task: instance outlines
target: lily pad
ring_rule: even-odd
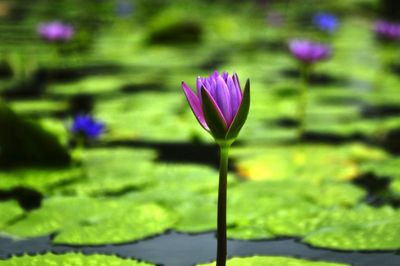
[[[116,194],[129,190],[138,189],[150,184],[154,181],[154,166],[153,161],[156,156],[156,152],[152,150],[119,148],[113,149],[91,149],[84,152],[82,160],[83,168],[83,176],[78,182],[58,188],[58,192],[71,195],[93,195]]]
[[[0,230],[4,227],[11,221],[24,213],[23,209],[22,209],[16,201],[8,201],[4,202],[0,202],[0,211],[1,209],[0,216]]]
[[[288,266],[346,266],[346,264],[331,263],[329,262],[312,261],[301,259],[285,257],[276,257],[270,256],[272,257],[262,256],[253,256],[255,257],[241,258],[235,258],[227,260],[227,266],[279,266],[283,265]],[[209,264],[202,264],[198,266],[212,266],[216,264],[214,262]]]
[[[135,94],[135,97],[122,97],[115,99],[100,100],[95,110],[97,118],[105,122],[110,131],[106,136],[111,139],[119,139],[128,138],[132,139],[172,141],[183,140],[198,138],[211,141],[211,137],[207,136],[207,133],[197,124],[195,119],[189,108],[187,108],[187,103],[183,94],[178,98],[176,92],[172,93],[167,92],[163,93],[144,92]],[[126,121],[136,121],[131,123]]]
[[[367,162],[363,163],[361,168],[362,172],[367,173],[371,173],[377,176],[378,177],[382,177],[394,179],[400,179],[400,170],[398,166],[400,165],[400,158],[396,157],[390,157],[392,158],[387,158],[384,160],[375,161],[371,162]]]
[[[400,216],[400,212],[389,208],[376,209],[368,207],[364,207],[354,210],[340,210],[327,213],[321,221],[318,229],[310,233],[305,237],[304,241],[315,246],[327,248],[331,248],[343,250],[396,250],[400,248],[400,240],[398,237],[400,233],[400,226],[399,222]]]
[[[133,201],[121,200],[104,200],[81,197],[53,197],[44,201],[43,207],[28,214],[26,218],[10,226],[3,228],[5,232],[11,235],[22,237],[32,237],[44,235],[55,232],[59,232],[53,240],[57,243],[80,244],[96,244],[119,243],[137,240],[144,237],[160,233],[171,227],[176,221],[176,217],[165,209],[155,204],[137,204]]]
[[[321,214],[325,213],[326,208],[338,208],[355,206],[365,194],[362,190],[354,186],[346,184],[332,182],[322,183],[321,184],[301,181],[289,180],[285,181],[250,181],[239,184],[229,191],[228,204],[228,222],[230,226],[228,232],[230,237],[242,239],[260,239],[271,238],[277,236],[299,236],[304,235],[315,228],[319,222]]]
[[[71,253],[59,255],[54,254],[50,253],[45,254],[32,256],[26,255],[19,257],[12,257],[6,260],[0,260],[0,266],[42,266],[46,265],[75,266],[85,265],[108,266],[112,265],[115,266],[150,266],[151,264],[144,263],[129,259],[124,259],[117,257],[113,256],[101,255],[97,254],[93,255],[85,255],[77,253]]]
[[[65,168],[24,168],[2,171],[0,173],[0,189],[6,190],[11,189],[15,187],[25,187],[34,189],[44,194],[51,194],[52,190],[61,185],[79,180],[82,176],[82,170],[77,167],[69,167]]]
[[[251,147],[234,150],[233,153],[238,171],[243,176],[252,180],[279,180],[292,178],[319,181],[326,180],[350,180],[354,178],[359,174],[360,162],[385,158],[385,153],[378,149],[366,146],[362,144],[351,144],[342,146],[314,145],[280,146],[270,147],[263,149],[259,147]]]

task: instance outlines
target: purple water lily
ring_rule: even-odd
[[[82,135],[87,138],[90,139],[95,139],[99,137],[104,131],[105,129],[105,125],[101,122],[94,119],[94,118],[89,115],[77,115],[74,119],[74,120],[70,129],[71,132],[76,135]]]
[[[375,24],[374,30],[377,37],[381,39],[391,41],[400,39],[400,23],[393,23],[386,21],[382,20],[378,20]]]
[[[193,92],[191,88],[184,82],[182,82],[182,87],[191,108],[198,121],[214,138],[220,149],[220,166],[218,196],[217,227],[217,266],[225,266],[227,254],[227,224],[226,220],[227,198],[227,180],[229,151],[230,147],[237,137],[247,118],[250,105],[250,83],[248,79],[242,92],[239,79],[236,73],[230,76],[227,72],[222,72],[221,76],[216,70],[213,74],[206,78],[198,77],[196,83],[197,93]]]
[[[337,29],[338,25],[338,21],[337,17],[330,13],[324,12],[317,12],[313,17],[312,21],[314,25],[315,26],[319,29],[327,32],[332,33]]]
[[[293,40],[289,42],[289,49],[293,56],[300,61],[306,64],[310,64],[315,62],[329,58],[331,55],[331,50],[330,46],[323,44],[319,43],[315,43],[307,40]]]
[[[73,27],[71,25],[63,23],[59,21],[52,21],[54,22],[43,23],[38,26],[37,31],[41,38],[51,42],[64,42],[69,40],[73,37],[75,32]]]
[[[222,119],[227,129],[229,129],[237,114],[242,101],[243,96],[240,84],[239,79],[236,73],[231,76],[226,72],[223,71],[221,75],[216,71],[207,78],[202,77],[198,77],[196,82],[197,94],[193,92],[191,88],[184,82],[182,82],[182,87],[192,110],[201,125],[209,132],[209,127],[205,119],[202,104],[201,90],[204,89],[206,93],[212,101],[214,107]]]

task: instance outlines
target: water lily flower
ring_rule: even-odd
[[[330,57],[332,52],[330,46],[325,44],[317,43],[306,40],[293,40],[289,42],[289,49],[293,56],[301,62],[305,64],[310,64],[322,60],[326,59]]]
[[[202,127],[212,135],[219,146],[220,150],[220,164],[219,177],[218,200],[217,223],[217,266],[225,266],[227,253],[227,231],[226,220],[227,198],[227,181],[229,150],[230,146],[238,136],[239,132],[246,121],[250,105],[250,84],[248,79],[242,92],[241,87],[237,74],[230,75],[226,72],[219,73],[216,71],[207,78],[202,77],[198,77],[196,84],[197,90],[196,94],[185,82],[182,82],[182,87],[191,108],[194,114]]]
[[[82,136],[88,139],[95,139],[99,137],[104,131],[105,127],[104,123],[101,122],[96,120],[92,117],[89,115],[77,115],[74,119],[71,127],[70,128],[70,132],[78,136]]]
[[[293,56],[300,62],[299,69],[300,74],[301,84],[299,88],[299,103],[298,110],[299,132],[299,137],[303,137],[304,129],[307,101],[307,90],[311,68],[312,64],[318,61],[326,59],[331,56],[331,50],[330,46],[323,44],[319,43],[315,43],[307,40],[293,40],[289,42],[289,49]]]
[[[375,23],[374,29],[376,36],[380,39],[390,41],[399,40],[400,38],[400,23],[392,23],[387,21],[381,20],[380,20]]]
[[[313,16],[312,21],[314,26],[321,30],[329,33],[333,33],[337,28],[339,23],[337,17],[330,13],[324,12],[318,12]]]
[[[237,136],[245,121],[249,110],[250,94],[250,87],[248,79],[243,92],[237,74],[230,75],[226,72],[219,73],[216,71],[207,78],[202,77],[198,77],[196,82],[197,94],[184,82],[182,82],[182,87],[191,108],[194,114],[202,127],[210,133],[216,140],[234,140]]]
[[[68,41],[73,37],[75,32],[73,27],[71,25],[63,23],[59,21],[52,21],[54,22],[43,23],[39,25],[37,29],[37,34],[38,32],[39,36],[45,40],[52,42],[63,42]]]

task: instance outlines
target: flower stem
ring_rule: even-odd
[[[229,152],[230,144],[226,143],[220,143],[220,163],[219,182],[218,201],[217,234],[217,266],[226,266],[227,246],[227,231],[226,220],[227,198],[227,182],[228,160],[228,156]]]
[[[308,65],[302,65],[300,68],[301,81],[300,88],[299,96],[298,117],[298,124],[299,122],[298,131],[298,137],[300,138],[304,135],[305,127],[306,112],[307,102],[307,94],[309,78],[310,66]]]

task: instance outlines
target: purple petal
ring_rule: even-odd
[[[226,123],[228,127],[232,121],[233,117],[231,104],[231,100],[230,93],[228,87],[225,82],[221,76],[219,76],[217,80],[217,86],[215,95],[214,99],[215,99],[222,113]]]
[[[205,86],[205,82],[204,78],[198,77],[197,77],[196,81],[197,95],[200,100],[201,100],[201,95],[200,93],[202,86]]]
[[[232,77],[230,76],[228,76],[228,80],[227,85],[230,93],[231,103],[231,110],[233,118],[235,116],[240,104],[241,100],[241,92],[236,85]]]
[[[198,97],[197,96],[190,88],[185,82],[182,82],[182,87],[190,106],[195,116],[201,125],[207,130],[209,130],[209,129],[204,118],[204,115],[202,109],[201,103]]]
[[[224,122],[228,129],[228,127],[229,127],[227,122],[222,112],[217,103],[213,97],[210,93],[209,91],[205,90],[205,93],[208,94],[208,95],[211,100],[214,107],[217,111],[221,118]]]

